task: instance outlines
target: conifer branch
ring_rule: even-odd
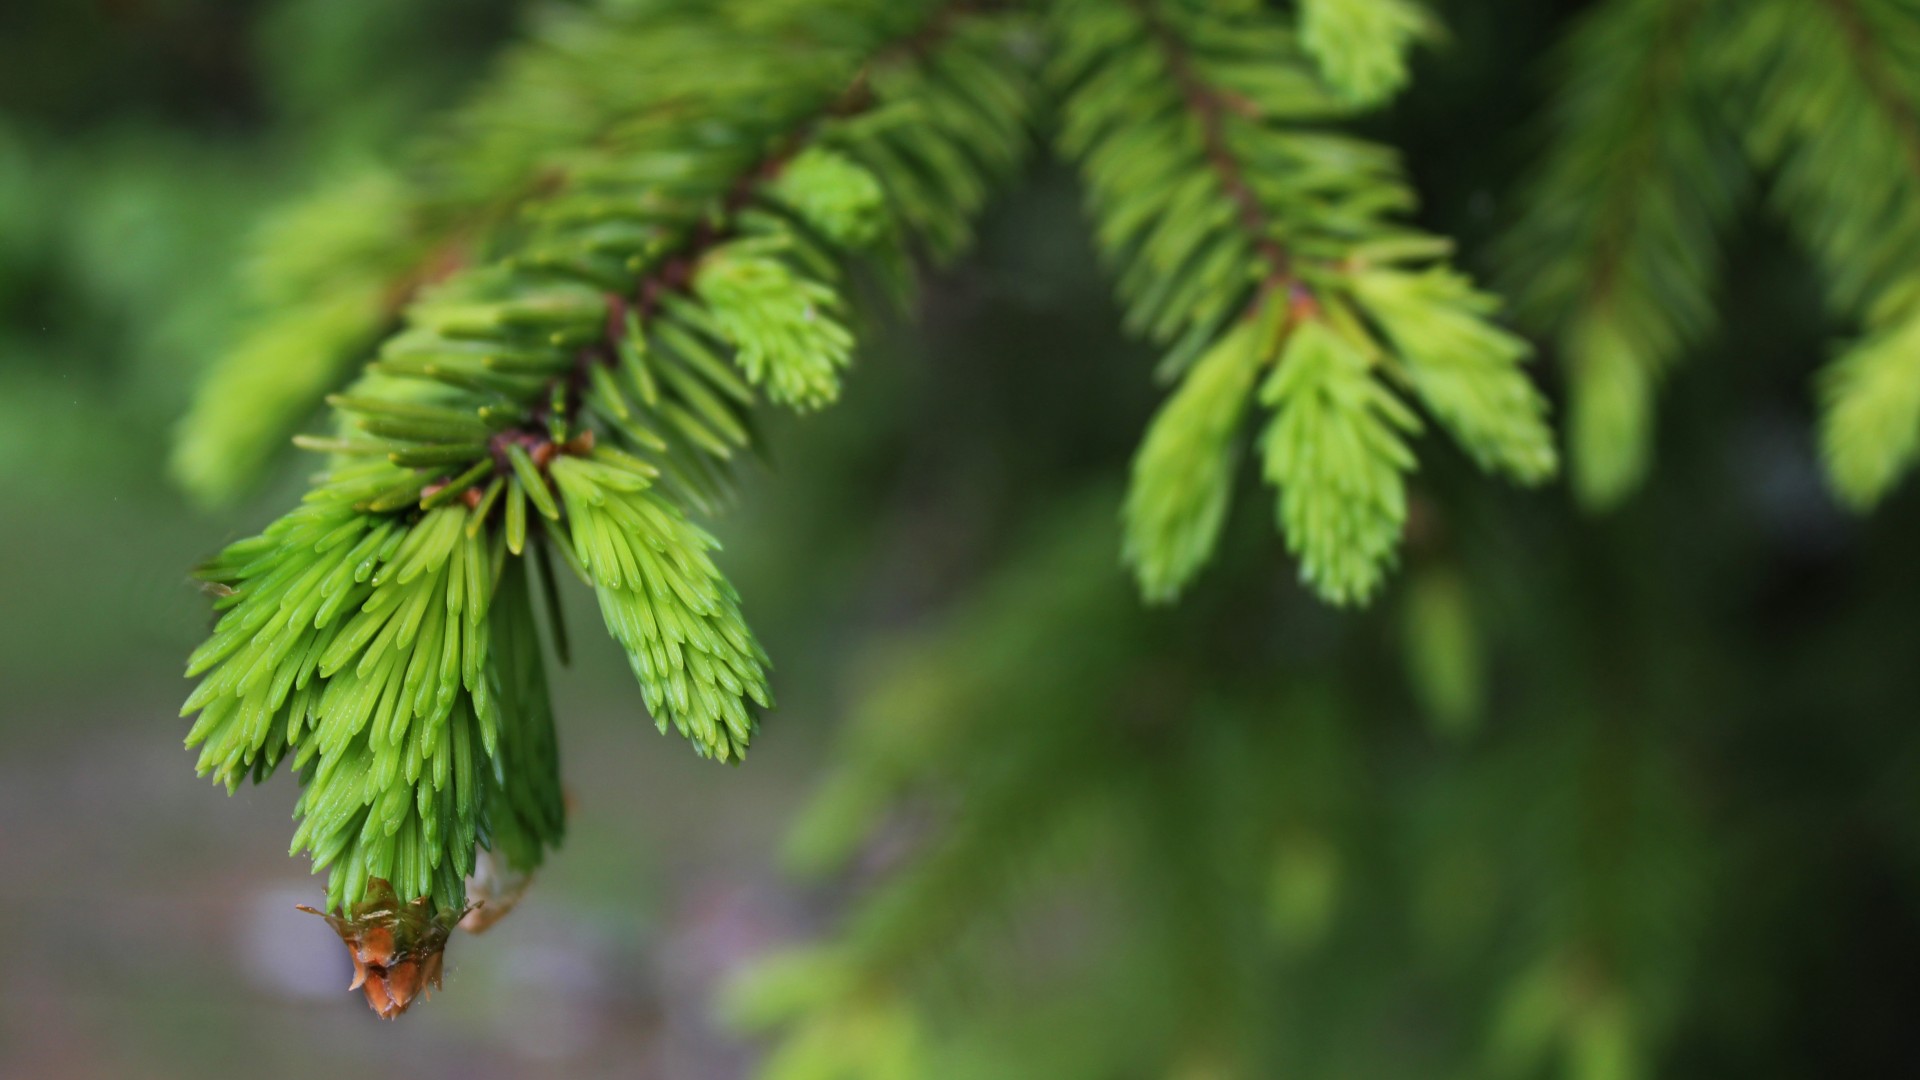
[[[1747,139],[1756,159],[1777,169],[1774,200],[1828,274],[1833,305],[1865,323],[1865,338],[1835,359],[1822,376],[1821,440],[1830,478],[1843,499],[1863,508],[1882,497],[1920,454],[1920,392],[1909,388],[1918,365],[1908,347],[1920,331],[1920,184],[1920,80],[1912,76],[1920,56],[1920,12],[1896,0],[1769,0],[1740,21],[1729,47],[1728,66],[1755,89]]]
[[[1654,391],[1665,370],[1712,328],[1719,234],[1736,208],[1746,184],[1737,146],[1712,100],[1709,66],[1698,59],[1715,31],[1712,0],[1621,0],[1599,7],[1569,40],[1562,63],[1569,73],[1553,114],[1559,139],[1530,186],[1524,214],[1499,250],[1519,313],[1556,339],[1570,372],[1569,438],[1575,491],[1592,507],[1611,506],[1635,489],[1645,472],[1651,451]]]
[[[710,36],[794,61],[763,67],[750,95],[730,83],[705,94],[646,97],[638,114],[591,129],[489,240],[490,256],[423,292],[361,379],[329,400],[340,418],[335,437],[300,440],[334,460],[300,509],[216,559],[205,572],[227,613],[189,671],[203,679],[187,705],[203,770],[228,786],[264,778],[290,756],[304,786],[296,845],[329,870],[328,912],[356,950],[364,933],[398,931],[392,904],[424,904],[432,918],[405,923],[423,954],[437,957],[446,918],[460,917],[482,848],[505,878],[524,880],[562,831],[551,708],[522,557],[558,555],[596,591],[607,627],[624,646],[658,725],[679,729],[704,756],[739,761],[769,697],[765,658],[709,553],[718,545],[689,518],[721,498],[731,461],[754,443],[753,414],[763,398],[804,410],[831,402],[852,349],[844,284],[850,259],[867,258],[898,280],[913,242],[952,251],[993,187],[1022,157],[1030,90],[1008,35],[1021,33],[1019,17],[969,5],[848,0],[815,36],[795,35],[779,3],[701,18]],[[384,1015],[403,1010],[414,990],[382,976],[367,993]]]
[[[544,12],[533,42],[512,52],[476,99],[427,139],[405,168],[359,176],[328,186],[270,220],[258,236],[249,276],[260,312],[232,348],[215,360],[197,389],[195,409],[181,423],[171,466],[176,479],[203,503],[228,503],[255,483],[275,449],[336,388],[418,294],[515,232],[522,211],[564,187],[579,149],[609,145],[634,118],[662,108],[740,110],[806,85],[837,80],[851,56],[912,15],[913,3],[879,15],[852,3],[823,18],[805,7],[774,2],[721,8],[692,0],[640,0]],[[802,27],[816,39],[804,50],[774,43]]]
[[[1206,164],[1213,172],[1220,188],[1233,207],[1267,273],[1260,285],[1267,290],[1286,289],[1292,285],[1291,256],[1275,236],[1275,227],[1246,178],[1243,165],[1227,141],[1225,120],[1236,109],[1222,91],[1202,80],[1186,45],[1156,11],[1151,0],[1133,0],[1133,7],[1148,28],[1151,41],[1164,57],[1165,65],[1197,127]]]
[[[1128,500],[1126,555],[1149,599],[1171,600],[1209,557],[1225,517],[1242,417],[1257,373],[1274,369],[1262,398],[1271,409],[1267,474],[1281,490],[1279,525],[1307,583],[1334,604],[1364,601],[1383,581],[1404,526],[1405,476],[1414,463],[1399,437],[1418,428],[1400,395],[1418,398],[1482,465],[1528,483],[1543,480],[1555,467],[1541,399],[1517,368],[1526,347],[1487,321],[1492,303],[1439,263],[1448,246],[1394,221],[1413,204],[1390,152],[1310,126],[1347,115],[1352,106],[1325,86],[1288,25],[1263,13],[1227,13],[1179,0],[1060,0],[1054,11],[1061,46],[1054,73],[1066,100],[1060,148],[1081,163],[1102,248],[1117,265],[1130,328],[1171,349],[1162,369],[1170,378],[1191,371],[1143,442]],[[1346,365],[1318,366],[1330,382],[1310,385],[1282,376],[1293,335],[1312,323],[1340,338],[1368,374],[1355,384]]]
[[[1892,65],[1895,61],[1884,53],[1879,35],[1855,0],[1820,0],[1839,29],[1847,53],[1865,91],[1885,115],[1913,180],[1920,184],[1920,112],[1906,90],[1897,84]]]

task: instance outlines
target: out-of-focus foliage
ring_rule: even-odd
[[[1503,249],[1510,279],[1537,325],[1556,334],[1569,367],[1575,488],[1591,506],[1612,506],[1636,489],[1650,465],[1654,387],[1671,364],[1712,330],[1718,317],[1713,297],[1726,223],[1746,202],[1748,168],[1765,172],[1772,209],[1816,261],[1835,314],[1861,327],[1862,339],[1845,346],[1817,380],[1823,457],[1835,491],[1854,507],[1871,507],[1907,472],[1920,448],[1920,393],[1914,390],[1915,297],[1920,295],[1913,252],[1920,239],[1920,9],[1907,0],[1621,0],[1598,7],[1564,48],[1569,75],[1555,119],[1554,145],[1528,196],[1528,209]]]
[[[260,254],[251,275],[259,313],[222,354],[200,384],[196,404],[181,421],[171,467],[180,484],[207,501],[230,500],[258,479],[292,429],[309,416],[317,400],[343,380],[358,352],[370,346],[393,315],[393,306],[422,257],[396,181],[382,174],[370,173],[321,192],[273,219],[257,242]]]
[[[839,751],[840,763],[795,833],[794,859],[813,872],[839,869],[906,804],[937,823],[907,862],[837,935],[831,948],[772,963],[734,1002],[744,1022],[800,1015],[773,1075],[879,1075],[868,1057],[910,1023],[920,1064],[902,1075],[1107,1076],[1142,1061],[1223,1076],[1537,1075],[1642,1076],[1691,993],[1705,898],[1722,871],[1706,846],[1691,782],[1639,719],[1628,729],[1599,664],[1559,634],[1592,614],[1562,593],[1558,612],[1527,604],[1506,611],[1500,639],[1530,638],[1556,678],[1513,685],[1504,739],[1460,757],[1437,752],[1398,695],[1356,691],[1371,645],[1302,654],[1307,624],[1248,635],[1218,606],[1204,616],[1145,619],[1132,612],[1123,582],[1091,556],[1107,528],[1095,498],[1011,550],[1002,569],[923,636],[890,646]],[[1066,663],[1039,644],[1095,623],[1110,628]],[[1384,1038],[1401,1010],[1430,1018],[1423,1038]],[[1393,700],[1398,730],[1373,728],[1363,716]],[[880,1007],[903,1019],[864,1029],[852,1019]]]
[[[1568,432],[1573,487],[1590,505],[1613,505],[1641,482],[1652,458],[1654,391],[1666,368],[1701,341],[1717,320],[1713,292],[1719,268],[1721,232],[1745,190],[1745,174],[1736,142],[1724,127],[1725,100],[1715,95],[1704,47],[1717,31],[1711,0],[1638,0],[1599,5],[1559,48],[1564,83],[1549,122],[1558,142],[1528,191],[1526,214],[1499,254],[1522,315],[1557,336],[1570,385]]]
[[[1916,370],[1910,347],[1920,329],[1920,263],[1913,244],[1920,243],[1920,127],[1920,7],[1902,0],[1857,0],[1816,6],[1775,1],[1741,14],[1726,45],[1732,66],[1754,91],[1745,133],[1755,156],[1777,176],[1772,193],[1776,212],[1820,263],[1831,301],[1840,314],[1865,323],[1866,340],[1846,348],[1823,375],[1822,443],[1829,472],[1840,494],[1858,507],[1874,504],[1908,471],[1920,449],[1920,400],[1906,375]]]
[[[393,243],[374,180],[353,179],[334,199],[284,226],[303,235],[299,244],[273,245],[279,258],[235,266],[249,222],[264,207],[317,185],[313,175],[364,165],[466,76],[503,27],[510,2],[448,3],[443,0],[281,0],[242,20],[204,4],[75,6],[31,0],[5,12],[5,74],[0,76],[0,185],[6,224],[0,244],[0,343],[9,362],[0,369],[0,461],[73,457],[76,467],[145,471],[148,456],[132,447],[178,418],[195,373],[233,341],[257,291],[276,306],[292,298],[311,303],[295,332],[340,331],[334,262]],[[278,382],[255,371],[264,417],[228,416],[230,423],[268,422]],[[204,469],[258,469],[271,448],[260,445]],[[85,432],[64,420],[76,395],[103,423]],[[245,125],[269,117],[278,125],[272,138],[254,138]],[[242,71],[256,55],[265,78],[248,87]],[[343,205],[352,206],[344,233],[333,220]],[[275,442],[292,421],[273,420]]]

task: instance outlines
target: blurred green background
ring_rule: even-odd
[[[915,815],[855,872],[808,882],[782,867],[835,838],[831,808],[799,818],[811,792],[888,785],[872,728],[971,730],[953,776],[1045,769],[1047,802],[1007,814],[1003,836],[1067,818],[1036,887],[968,891],[1022,930],[985,947],[935,920],[924,947],[990,974],[926,1005],[955,1075],[1164,1076],[1183,1008],[1224,1016],[1301,1076],[1529,1075],[1535,1028],[1559,1030],[1574,1065],[1617,1042],[1661,1076],[1895,1076],[1920,1066],[1905,1025],[1920,1002],[1920,745],[1912,726],[1920,505],[1909,491],[1863,522],[1836,509],[1814,468],[1806,377],[1827,338],[1814,283],[1765,227],[1741,236],[1728,290],[1730,331],[1674,382],[1654,484],[1618,515],[1583,518],[1558,489],[1530,496],[1497,489],[1436,446],[1403,581],[1374,611],[1336,615],[1298,589],[1257,495],[1241,500],[1225,557],[1178,613],[1140,611],[1117,567],[1119,482],[1155,397],[1149,352],[1122,341],[1067,179],[1048,168],[993,213],[977,254],[932,278],[910,322],[885,329],[832,414],[774,428],[772,458],[719,531],[783,699],[745,768],[713,768],[652,730],[614,645],[582,622],[574,668],[555,677],[572,832],[524,905],[493,935],[455,941],[444,996],[388,1027],[345,991],[349,965],[324,923],[292,911],[319,887],[285,851],[294,787],[284,779],[229,797],[190,778],[178,669],[210,621],[187,572],[222,543],[255,530],[298,491],[300,462],[285,460],[256,502],[220,515],[193,512],[164,477],[165,444],[199,371],[245,314],[245,238],[261,211],[396,148],[475,79],[522,14],[513,0],[7,0],[0,21],[0,1076],[738,1076],[758,1051],[716,1018],[717,989],[778,947],[826,937],[929,830]],[[1529,147],[1543,81],[1528,63],[1580,4],[1480,5],[1441,4],[1455,38],[1423,63],[1419,92],[1373,126],[1407,151],[1432,224],[1482,252]],[[944,762],[924,750],[901,753],[897,788],[939,787]],[[1156,959],[1142,926],[1207,929]],[[1145,873],[1112,885],[1111,850],[1131,844]],[[1223,839],[1203,824],[1258,815],[1257,837]]]

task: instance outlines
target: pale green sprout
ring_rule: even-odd
[[[1238,453],[1236,441],[1273,333],[1272,321],[1246,322],[1223,338],[1193,368],[1150,425],[1135,462],[1125,510],[1125,558],[1136,568],[1144,595],[1153,602],[1171,601],[1212,555],[1228,513]]]
[[[1278,364],[1262,388],[1261,401],[1274,414],[1263,438],[1264,474],[1279,491],[1278,520],[1289,549],[1299,560],[1302,580],[1336,605],[1365,602],[1378,590],[1395,559],[1408,512],[1405,476],[1416,464],[1405,438],[1421,428],[1417,416],[1372,374],[1369,357],[1354,343],[1320,320],[1306,320],[1292,330]]]
[[[1417,0],[1301,0],[1301,42],[1327,79],[1342,95],[1357,105],[1378,105],[1397,95],[1409,82],[1408,56],[1414,44],[1439,37],[1439,25]]]
[[[797,271],[763,244],[741,240],[714,251],[700,266],[693,291],[705,305],[718,336],[736,350],[734,358],[751,384],[764,387],[771,401],[804,410],[818,409],[838,399],[841,372],[850,364],[854,337],[839,319],[840,298],[834,289]]]

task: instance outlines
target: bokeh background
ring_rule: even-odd
[[[1909,491],[1863,522],[1836,509],[1814,466],[1807,377],[1827,338],[1815,282],[1764,224],[1739,236],[1725,334],[1675,380],[1653,485],[1615,516],[1583,518],[1562,491],[1500,491],[1436,447],[1404,585],[1365,615],[1331,614],[1297,588],[1250,484],[1224,558],[1180,614],[1069,597],[1020,615],[1021,574],[1124,595],[1114,523],[1127,460],[1156,398],[1148,352],[1121,339],[1066,176],[1045,167],[993,212],[974,256],[932,276],[910,319],[884,326],[833,413],[773,429],[771,457],[720,530],[749,614],[775,658],[781,700],[746,768],[714,768],[652,730],[614,646],[581,619],[573,668],[555,677],[572,832],[524,905],[493,935],[456,941],[444,996],[387,1026],[347,992],[348,962],[325,924],[293,910],[319,887],[285,851],[294,792],[286,778],[231,796],[193,780],[177,717],[181,662],[209,624],[187,572],[223,543],[258,527],[299,491],[301,463],[288,458],[254,502],[219,514],[195,511],[165,478],[166,443],[196,376],[245,313],[245,238],[262,210],[396,148],[473,80],[524,14],[513,0],[7,0],[0,4],[0,1077],[742,1076],[761,1050],[718,1017],[717,990],[779,947],[828,936],[900,855],[878,850],[853,873],[806,881],[785,872],[787,833],[835,762],[842,719],[919,677],[933,703],[960,700],[1123,745],[1144,759],[1236,759],[1232,742],[1187,756],[1155,731],[1211,723],[1279,738],[1274,759],[1316,763],[1250,783],[1306,792],[1275,844],[1266,925],[1285,945],[1269,975],[1338,994],[1278,994],[1253,1026],[1302,1033],[1299,1075],[1428,1076],[1584,957],[1562,998],[1629,1004],[1636,1044],[1681,1076],[1911,1076],[1920,936],[1920,743],[1912,733],[1920,505]],[[1485,5],[1443,4],[1454,40],[1423,63],[1419,91],[1373,126],[1407,151],[1433,226],[1464,239],[1470,265],[1502,223],[1513,175],[1532,149],[1545,74],[1529,63],[1579,4]],[[1115,966],[1108,1011],[1038,981],[995,982],[979,1028],[1021,1042],[1121,1039],[1137,998],[1174,997],[1144,961]],[[1047,894],[1036,932],[1053,944],[1126,938],[1139,892],[1071,887]],[[1125,681],[1125,694],[1077,699],[1019,681],[1049,663]],[[976,669],[1003,680],[995,695],[939,692]],[[1540,916],[1571,892],[1599,894],[1576,918]],[[901,675],[900,642],[931,638],[914,677]],[[1102,613],[1094,625],[1055,624],[1056,609]]]

